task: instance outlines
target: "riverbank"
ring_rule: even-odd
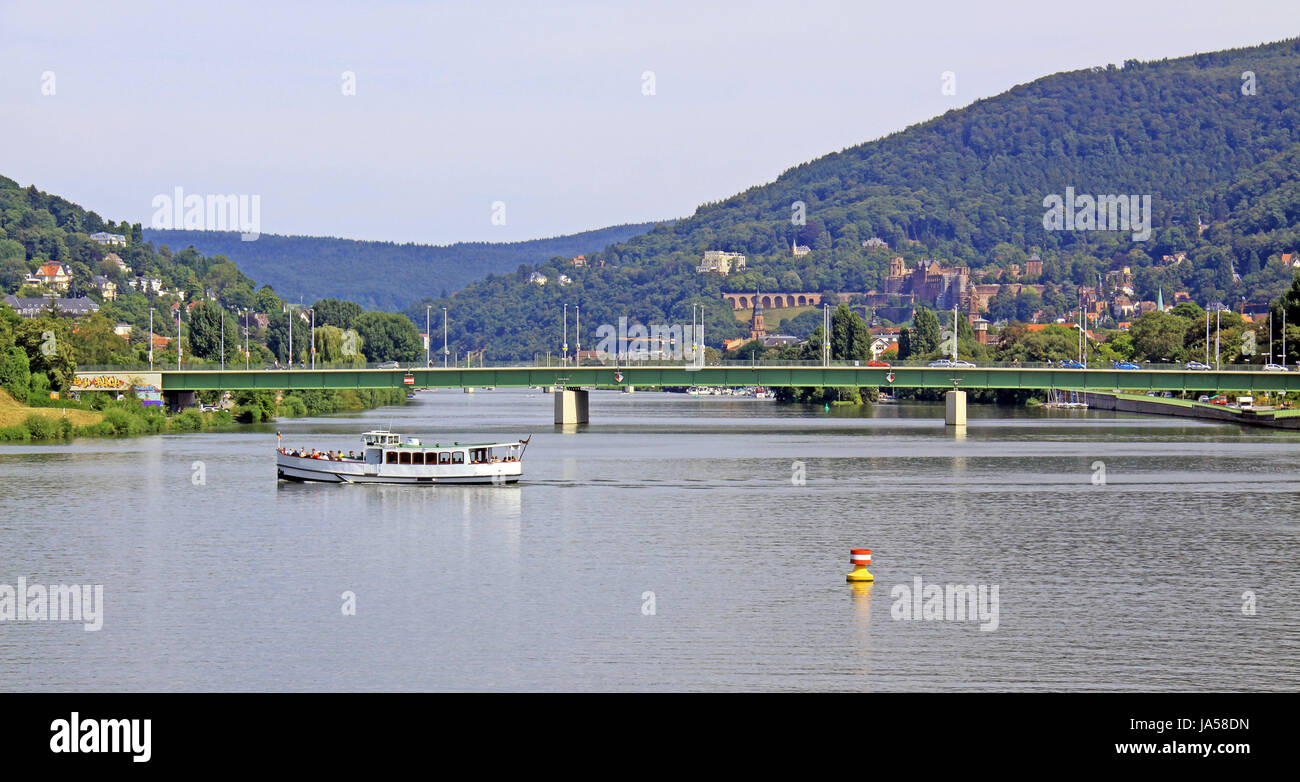
[[[244,424],[264,423],[278,419],[363,411],[379,407],[404,404],[405,392],[399,388],[359,391],[311,390],[279,395],[273,392],[253,392],[238,398],[233,408],[204,411],[197,407],[188,408],[169,416],[159,407],[143,407],[132,395],[121,399],[71,400],[58,407],[41,407],[22,404],[0,389],[0,442],[61,442],[80,437],[101,438],[125,437],[165,433],[189,433],[233,430]]]
[[[1300,410],[1246,410],[1188,400],[1132,394],[1095,392],[1080,392],[1079,397],[1093,409],[1159,415],[1188,417],[1216,421],[1223,421],[1253,426],[1300,430]]]

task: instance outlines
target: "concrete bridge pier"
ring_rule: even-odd
[[[966,401],[966,391],[953,390],[946,393],[945,425],[951,426],[965,427],[967,422]]]
[[[554,392],[554,423],[559,425],[584,424],[589,421],[588,406],[588,391],[576,388],[566,388],[562,390],[558,389]]]
[[[197,392],[193,391],[167,391],[163,393],[165,404],[169,412],[175,413],[196,405]]]

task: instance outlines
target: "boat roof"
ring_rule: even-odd
[[[491,447],[519,446],[523,441],[519,440],[504,442],[476,443],[466,443],[454,442],[446,445],[439,443],[429,444],[421,440],[419,445],[402,441],[402,435],[386,430],[376,430],[363,433],[363,437],[374,436],[386,436],[399,437],[398,442],[384,444],[390,447],[396,447],[426,449],[461,449]]]

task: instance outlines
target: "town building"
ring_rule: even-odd
[[[127,274],[131,272],[130,268],[120,256],[113,252],[108,252],[102,260],[114,264],[122,273]]]
[[[125,236],[115,233],[99,232],[90,235],[90,239],[102,245],[113,246],[127,246],[127,240]]]
[[[697,273],[716,272],[725,276],[734,271],[744,270],[746,266],[746,256],[742,254],[711,250],[705,252],[702,261],[697,267]]]
[[[47,262],[39,267],[35,273],[27,276],[24,280],[25,284],[42,285],[54,291],[66,291],[71,283],[72,277],[70,270],[64,264],[56,262]]]
[[[94,285],[100,292],[104,301],[115,301],[117,297],[116,284],[107,277],[103,275],[95,275],[92,280]]]
[[[10,295],[3,298],[4,303],[11,307],[20,316],[26,318],[37,318],[45,314],[52,305],[58,314],[74,317],[82,317],[98,311],[100,306],[88,297],[64,298],[49,296],[36,298],[20,297]]]

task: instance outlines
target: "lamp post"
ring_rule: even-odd
[[[154,370],[154,351],[153,318],[154,308],[150,306],[150,321],[148,339],[149,347],[148,351],[149,355],[150,370]]]
[[[292,372],[294,355],[293,352],[293,312],[291,304],[286,303],[288,315],[289,348],[288,361],[288,370]]]
[[[830,360],[830,324],[829,305],[823,302],[823,344],[822,348],[823,360],[823,366],[829,366]]]
[[[562,364],[567,365],[567,303],[565,303],[563,313],[563,337],[562,352],[563,350]]]
[[[314,308],[309,310],[310,316],[310,348],[311,368],[315,370],[315,364],[316,350],[314,334]]]
[[[575,323],[575,359],[580,367],[581,355],[580,313],[580,305],[575,305],[576,310]]]
[[[221,356],[220,365],[223,372],[224,370],[224,309],[221,309]]]
[[[448,337],[447,330],[447,308],[443,306],[444,320],[443,330],[444,338],[444,346],[443,350],[444,360],[444,369],[447,369],[447,360],[448,352],[447,337]]]
[[[177,335],[176,339],[177,343],[177,370],[181,370],[181,358],[182,354],[181,339],[181,307],[178,306],[177,311]]]
[[[1221,307],[1216,307],[1216,314],[1215,337],[1215,359],[1216,371],[1221,371],[1220,350],[1220,337]]]
[[[426,367],[431,366],[431,356],[430,352],[431,340],[430,321],[431,305],[426,305],[426,331],[424,337],[426,352]]]
[[[250,356],[248,340],[249,340],[248,315],[249,311],[246,307],[244,313],[245,324],[244,327],[246,364],[246,370],[250,369],[251,356]]]

